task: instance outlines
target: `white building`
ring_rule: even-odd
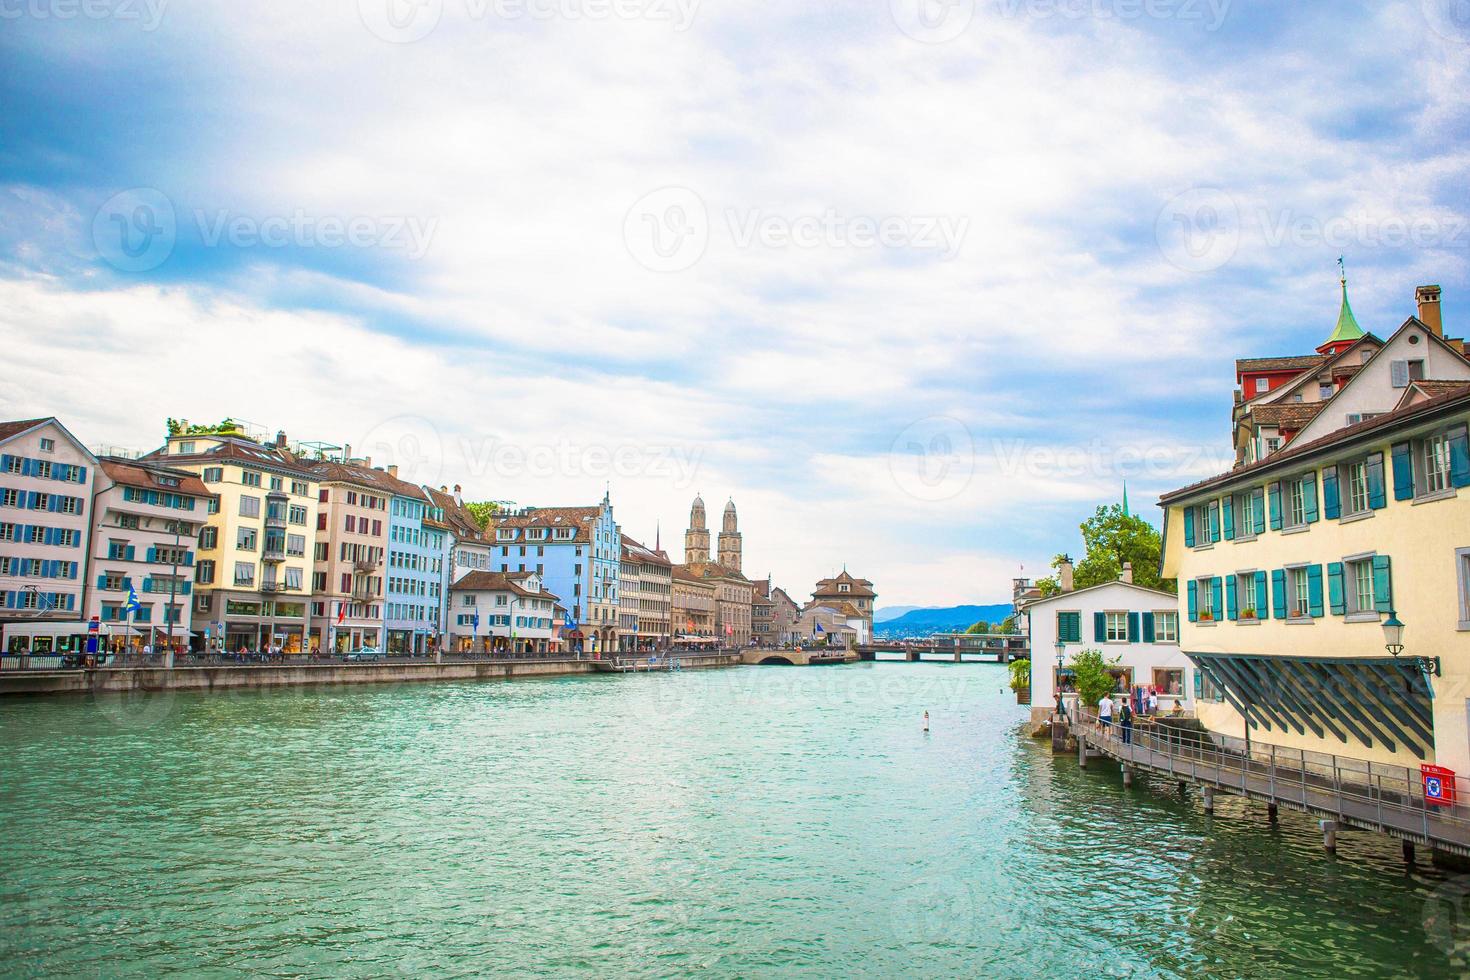
[[[552,653],[559,630],[557,596],[543,588],[540,576],[533,572],[497,572],[477,571],[468,573],[450,586],[449,623],[449,650],[463,653]]]
[[[1188,712],[1194,706],[1194,670],[1180,650],[1178,598],[1173,594],[1145,588],[1123,580],[1079,590],[1070,590],[1071,566],[1062,566],[1063,592],[1027,603],[1024,611],[1029,621],[1031,645],[1031,700],[1033,721],[1043,720],[1053,709],[1059,679],[1064,695],[1071,692],[1070,672],[1058,665],[1058,640],[1061,644],[1064,664],[1082,650],[1094,649],[1119,664],[1114,672],[1119,692],[1141,687],[1158,689],[1160,712],[1172,711],[1177,702]],[[1131,578],[1131,569],[1125,569],[1124,578]]]

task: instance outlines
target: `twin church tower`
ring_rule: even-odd
[[[705,506],[701,496],[697,495],[692,504],[688,529],[685,536],[685,564],[710,564],[710,532],[707,528]],[[721,532],[718,537],[718,555],[717,564],[729,571],[742,572],[742,547],[741,536],[737,528],[737,516],[734,502],[730,500],[724,509]]]

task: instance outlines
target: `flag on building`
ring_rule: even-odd
[[[124,607],[126,612],[130,614],[135,614],[141,611],[142,607],[134,587],[130,583],[128,598]]]

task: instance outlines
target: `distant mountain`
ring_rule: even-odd
[[[911,609],[894,618],[882,621],[875,621],[874,630],[876,635],[887,638],[910,636],[925,636],[935,633],[962,632],[975,623],[982,620],[996,625],[1014,613],[1011,604],[994,604],[990,605],[965,605],[942,608],[917,608]]]
[[[875,623],[885,622],[903,615],[911,611],[922,608],[917,606],[893,606],[889,607],[883,607],[875,610],[874,617]]]

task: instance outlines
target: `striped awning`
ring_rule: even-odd
[[[1253,728],[1297,732],[1372,747],[1380,745],[1392,752],[1407,750],[1420,759],[1427,759],[1434,749],[1432,691],[1413,658],[1372,657],[1358,658],[1310,658],[1185,652]]]

